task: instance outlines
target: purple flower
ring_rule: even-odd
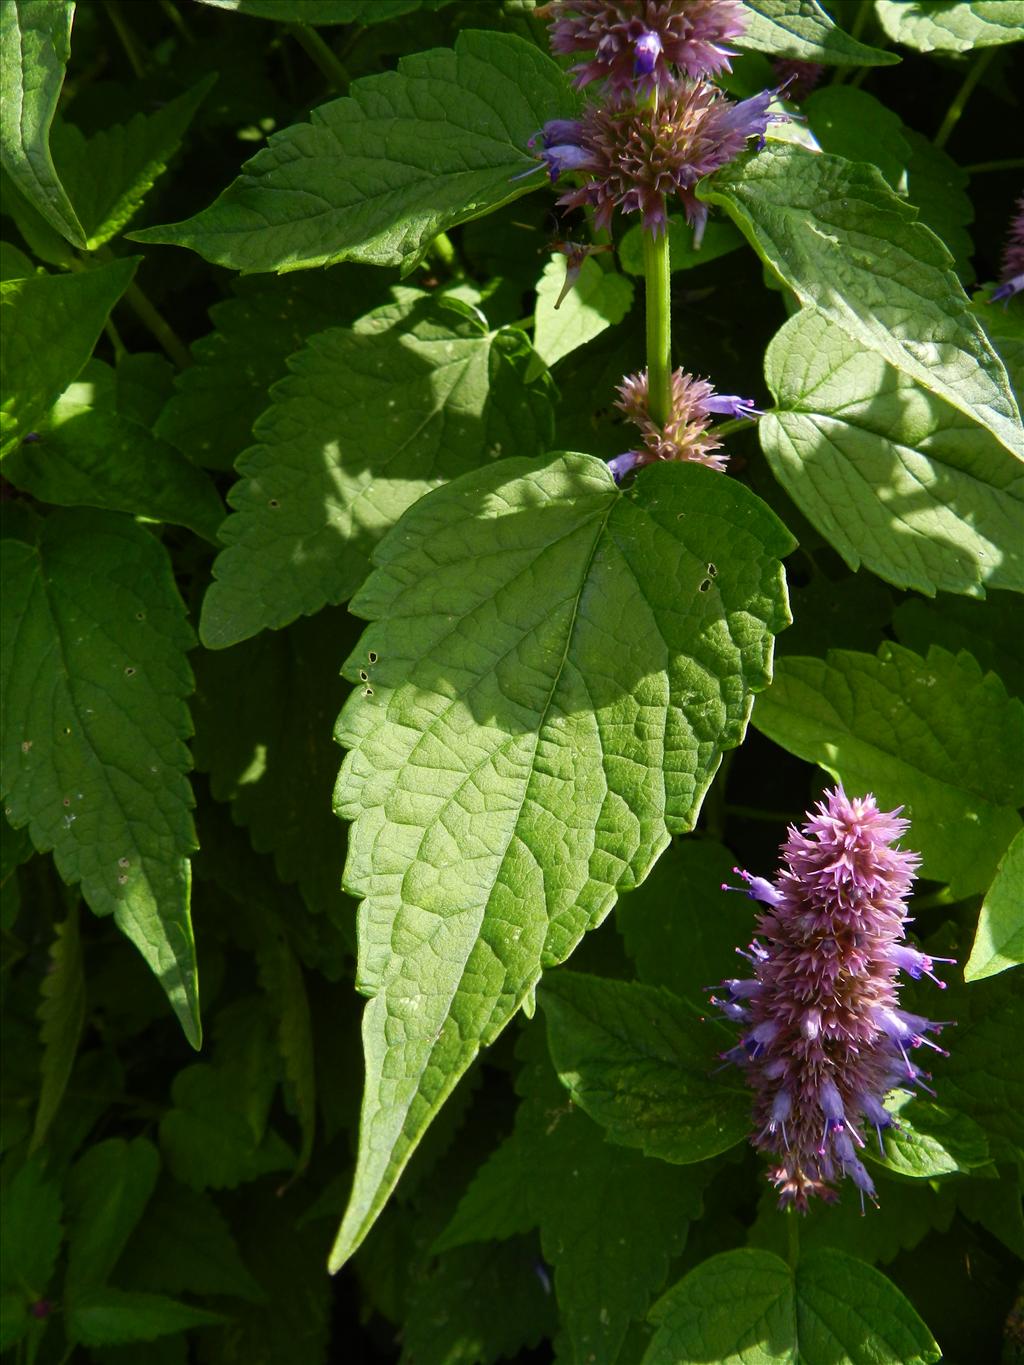
[[[648,371],[626,377],[618,387],[619,397],[615,404],[640,431],[643,438],[643,449],[615,457],[609,464],[617,481],[634,469],[658,460],[688,461],[701,463],[719,472],[724,472],[729,457],[720,450],[721,441],[709,427],[712,414],[725,412],[746,416],[757,412],[749,400],[716,395],[710,383],[677,369],[672,376],[671,416],[662,428],[654,422],[648,411]]]
[[[923,1045],[942,1051],[928,1036],[943,1026],[899,1009],[899,971],[928,976],[937,960],[903,942],[907,898],[920,856],[892,847],[910,825],[897,811],[881,812],[872,796],[848,798],[841,785],[825,794],[800,831],[790,826],[781,869],[773,883],[737,869],[751,897],[769,906],[758,917],[759,940],[743,954],[753,966],[752,979],[726,981],[727,998],[714,1002],[746,1028],[742,1042],[725,1056],[743,1066],[755,1095],[753,1146],[777,1158],[769,1173],[781,1203],[805,1211],[812,1196],[835,1201],[835,1182],[848,1175],[863,1195],[874,1198],[874,1185],[858,1154],[865,1147],[865,1126],[880,1133],[895,1122],[882,1103],[890,1089],[923,1084],[926,1077],[909,1053]]]
[[[1011,222],[1008,239],[1003,254],[1000,286],[991,295],[991,301],[1000,301],[1007,300],[1024,289],[1024,194],[1017,202],[1017,212]]]
[[[726,45],[745,31],[744,7],[735,0],[555,0],[545,8],[552,19],[551,48],[557,54],[591,53],[590,59],[570,68],[576,85],[581,88],[596,80],[605,81],[611,95],[632,91],[637,83],[646,87],[670,88],[674,78],[672,68],[693,80],[730,70],[729,57],[735,54]]]
[[[779,59],[773,62],[773,69],[778,78],[780,87],[786,87],[786,98],[798,104],[815,89],[827,69],[818,63],[789,59]]]
[[[704,83],[680,82],[669,87],[655,110],[622,101],[589,107],[568,133],[559,120],[558,136],[565,139],[556,146],[550,124],[544,129],[545,158],[554,179],[561,170],[585,171],[590,177],[584,185],[567,191],[558,201],[563,207],[593,206],[595,227],[609,229],[615,207],[627,213],[642,212],[646,229],[662,233],[667,227],[666,196],[677,196],[699,237],[709,212],[693,192],[698,181],[731,161],[745,149],[751,137],[762,138],[769,122],[784,116],[767,112],[776,92],[770,90],[736,104],[714,86]]]
[[[570,241],[553,242],[553,249],[564,254],[566,258],[566,273],[563,286],[554,305],[554,310],[558,310],[565,299],[574,287],[582,270],[584,262],[588,256],[613,250],[612,244],[583,244]]]

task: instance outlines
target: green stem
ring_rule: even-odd
[[[799,1215],[791,1205],[786,1211],[787,1233],[787,1259],[791,1270],[796,1271],[799,1261],[800,1244],[799,1237]]]
[[[724,436],[756,426],[756,419],[750,418],[734,418],[715,426],[714,433],[717,436]]]
[[[646,292],[646,345],[648,380],[648,411],[651,418],[659,427],[664,427],[671,415],[671,325],[669,240],[667,232],[658,234],[646,230],[643,235],[643,255]]]
[[[105,0],[105,8],[111,23],[125,52],[136,78],[140,79],[144,77],[146,68],[145,61],[140,52],[134,36],[121,15],[119,6],[115,0]]]
[[[454,244],[445,232],[441,232],[430,244],[429,252],[448,272],[454,279],[465,279],[465,272],[459,260]]]
[[[195,40],[184,18],[180,13],[172,0],[160,0],[160,6],[184,40],[189,44],[193,44]]]
[[[286,26],[290,34],[304,50],[328,81],[332,88],[340,93],[347,89],[350,82],[349,75],[332,50],[316,30],[301,23],[291,23]]]
[[[859,40],[867,21],[870,5],[863,3],[858,6],[849,32],[852,38]],[[832,84],[840,84],[844,82],[851,71],[851,67],[838,67],[832,79]],[[861,68],[862,72],[868,68]]]
[[[189,351],[166,320],[138,285],[134,284],[129,285],[123,297],[124,301],[135,313],[140,322],[144,325],[175,365],[180,369],[188,368],[193,362]]]
[[[950,106],[934,140],[934,145],[938,148],[944,148],[961,117],[969,98],[996,52],[996,47],[991,47],[979,56],[970,68]]]
[[[991,172],[1012,171],[1024,168],[1024,158],[1010,158],[1010,159],[976,163],[961,167],[969,175],[974,175]]]
[[[114,354],[115,365],[118,364],[127,353],[125,346],[115,325],[109,317],[104,324],[104,330],[111,344]]]

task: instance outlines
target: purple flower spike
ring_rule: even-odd
[[[678,74],[696,81],[731,69],[729,59],[734,54],[727,44],[744,33],[746,24],[743,6],[736,0],[554,0],[545,8],[551,19],[551,48],[557,55],[589,54],[589,58],[570,68],[575,84],[581,88],[595,81],[604,81],[609,95],[632,92],[636,78],[665,90]]]
[[[720,449],[722,443],[708,428],[714,391],[710,383],[677,369],[672,376],[671,415],[662,428],[650,416],[648,410],[648,380],[646,371],[628,377],[618,386],[619,398],[615,404],[640,431],[643,437],[643,448],[637,457],[640,465],[660,460],[681,460],[701,463],[719,472],[724,472],[729,457]]]
[[[584,185],[569,190],[557,201],[564,207],[593,206],[595,227],[610,228],[614,210],[642,214],[644,229],[658,234],[667,228],[666,200],[677,197],[698,239],[709,210],[695,195],[696,182],[727,164],[746,149],[749,139],[762,138],[770,121],[786,116],[767,112],[777,92],[771,89],[738,104],[708,82],[681,81],[666,87],[656,109],[637,107],[632,96],[587,108],[565,144],[555,145],[545,129],[545,157],[551,170],[584,170],[591,176]],[[571,157],[566,150],[569,144],[576,150]]]
[[[899,971],[931,976],[935,959],[903,942],[908,897],[919,856],[893,847],[909,826],[897,811],[880,812],[873,797],[848,798],[841,785],[826,793],[800,830],[792,826],[782,850],[782,866],[773,883],[740,871],[749,895],[766,904],[757,921],[762,940],[741,953],[753,966],[753,978],[723,982],[728,995],[719,1003],[726,1017],[740,1022],[745,1031],[739,1046],[722,1055],[744,1067],[755,1097],[752,1145],[776,1158],[768,1176],[779,1192],[779,1203],[805,1212],[812,1197],[835,1202],[837,1182],[847,1175],[863,1196],[875,1200],[874,1185],[858,1154],[865,1147],[864,1126],[875,1130],[881,1148],[883,1130],[896,1125],[882,1102],[893,1086],[925,1086],[926,1076],[907,1054],[921,1045],[943,1052],[927,1035],[944,1026],[899,1009]]]
[[[1017,202],[1017,211],[1011,223],[1008,239],[1003,255],[1000,286],[991,295],[991,301],[1005,301],[1024,290],[1024,194]]]
[[[718,415],[725,415],[737,418],[745,418],[754,419],[764,415],[762,410],[758,409],[753,400],[731,395],[716,395],[707,402],[708,411]]]

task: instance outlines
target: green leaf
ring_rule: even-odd
[[[42,1144],[61,1103],[74,1064],[85,1016],[85,988],[77,900],[63,921],[55,926],[56,937],[50,949],[50,969],[40,985],[41,1000],[38,1012],[41,1023],[40,1037],[43,1047],[39,1096],[30,1146],[33,1153]]]
[[[336,1268],[359,1244],[428,1124],[480,1047],[492,1041],[533,990],[543,967],[563,961],[585,932],[606,917],[618,893],[640,883],[672,834],[692,827],[723,751],[741,741],[753,695],[768,683],[773,635],[788,621],[780,557],[792,540],[768,508],[743,486],[696,465],[659,465],[642,471],[629,495],[621,493],[600,460],[569,453],[538,467],[521,458],[480,470],[432,493],[410,510],[376,552],[377,567],[352,606],[372,621],[345,674],[369,679],[344,708],[337,734],[350,752],[339,777],[335,808],[353,823],[345,887],[361,897],[359,985],[370,996],[363,1032],[368,1067],[354,1196],[331,1260]]]
[[[1002,1174],[998,1180],[977,1180],[958,1182],[955,1187],[959,1209],[969,1220],[979,1223],[1008,1247],[1018,1259],[1024,1259],[1024,1205],[1021,1200],[1020,1177],[1015,1171]]]
[[[688,1274],[657,1303],[649,1316],[658,1328],[643,1361],[645,1365],[683,1365],[714,1360],[717,1365],[770,1365],[781,1360],[815,1365],[931,1365],[941,1354],[929,1331],[900,1291],[880,1273],[842,1252],[822,1250],[801,1256],[795,1274],[785,1262],[770,1253],[744,1249],[713,1256]]]
[[[1020,1163],[1024,1158],[1020,1116],[1024,1111],[1024,1075],[1020,1066],[1019,1050],[1009,1041],[1021,1038],[1024,1027],[1024,999],[1020,977],[1016,974],[986,983],[965,985],[944,1005],[959,1022],[949,1058],[943,1060],[940,1080],[942,1105],[965,1113],[987,1132],[994,1160]]]
[[[992,305],[991,294],[996,286],[990,284],[974,296],[972,310],[980,322],[994,349],[1004,362],[1011,382],[1020,402],[1020,396],[1024,391],[1024,301],[1019,297]]]
[[[699,249],[693,246],[694,231],[681,215],[669,215],[668,226],[670,268],[672,272],[693,268],[727,254],[743,246],[744,240],[737,228],[729,220],[713,220],[708,222]],[[642,275],[644,271],[643,258],[643,224],[635,224],[626,231],[618,247],[618,258],[622,270],[631,275]]]
[[[126,123],[116,124],[87,138],[70,124],[58,123],[52,132],[51,147],[57,173],[74,206],[86,240],[75,244],[93,251],[119,233],[136,213],[146,194],[165,169],[199,106],[217,79],[212,74],[179,97],[164,104],[153,114],[138,113]]]
[[[263,1290],[246,1267],[227,1222],[210,1197],[164,1176],[158,1184],[141,1221],[131,1236],[117,1274],[127,1288],[154,1289],[167,1294],[228,1295],[258,1304],[263,1298]]]
[[[28,256],[18,248],[7,242],[0,242],[0,282],[4,281],[28,278],[36,274],[36,267]]]
[[[941,595],[930,601],[912,597],[901,603],[892,614],[892,627],[899,642],[923,656],[933,642],[952,653],[964,650],[974,655],[983,670],[996,672],[1011,695],[1024,695],[1024,602],[1020,595],[1002,592],[989,592],[983,604],[966,598]]]
[[[919,209],[919,221],[932,229],[953,255],[957,272],[963,279],[971,280],[974,274],[970,260],[973,253],[973,241],[967,229],[974,219],[974,210],[968,190],[970,177],[948,154],[916,130],[904,126],[902,132],[910,150],[907,172],[906,193],[909,201]],[[1005,356],[996,348],[997,352],[1010,369]]]
[[[1015,836],[1003,857],[981,908],[975,939],[964,973],[966,981],[980,980],[1024,963],[1024,829]]]
[[[403,58],[397,71],[356,80],[351,95],[314,109],[309,124],[295,125],[274,136],[213,205],[185,222],[133,233],[135,240],[189,246],[210,261],[244,271],[290,271],[349,259],[412,269],[434,237],[454,225],[485,214],[539,186],[541,166],[528,152],[526,142],[547,120],[575,113],[576,101],[559,67],[535,46],[511,34],[463,30],[453,51],[440,49]]]
[[[75,9],[74,0],[8,0],[0,10],[0,92],[5,110],[0,137],[0,161],[19,190],[52,227],[79,248],[86,246],[85,234],[55,168],[49,146],[49,137],[70,54],[71,31]]]
[[[1013,453],[1024,454],[1024,432],[1004,368],[987,341],[951,268],[951,256],[930,231],[915,221],[916,211],[896,195],[872,166],[789,146],[768,146],[762,153],[742,158],[709,180],[701,197],[725,207],[763,259],[797,295],[803,305],[813,307],[848,334],[850,338],[990,430]]]
[[[704,1020],[695,1008],[663,988],[563,971],[546,979],[540,992],[553,1064],[574,1102],[605,1129],[609,1140],[676,1164],[696,1163],[724,1151],[743,1140],[750,1129],[751,1093],[740,1079],[715,1074],[721,1049],[734,1043],[733,1037],[717,1023]]]
[[[851,86],[831,84],[811,93],[800,105],[808,120],[811,130],[824,152],[856,162],[868,162],[876,166],[893,189],[897,190],[908,165],[910,150],[900,117],[867,92]]]
[[[682,1251],[690,1222],[700,1216],[702,1190],[713,1169],[673,1167],[605,1142],[600,1128],[569,1102],[543,1053],[543,1036],[536,1030],[524,1037],[519,1048],[527,1061],[517,1085],[524,1098],[517,1114],[515,1132],[480,1169],[434,1250],[497,1237],[504,1238],[538,1225],[544,1258],[552,1266],[561,1322],[571,1344],[570,1361],[609,1365],[616,1360],[630,1321],[644,1316],[652,1293],[664,1285],[670,1261]]]
[[[170,398],[176,370],[166,356],[153,352],[123,353],[118,359],[115,373],[114,408],[120,415],[151,430]]]
[[[112,1138],[89,1147],[71,1170],[66,1189],[69,1247],[68,1267],[65,1282],[65,1293],[74,1302],[87,1292],[106,1283],[136,1225],[142,1217],[156,1184],[160,1163],[156,1148],[145,1137],[128,1141]]]
[[[1019,532],[1024,504],[1024,462],[1013,457],[988,431],[855,340],[820,313],[804,308],[781,328],[765,354],[765,376],[778,405],[759,422],[760,439],[773,473],[809,520],[855,570],[863,564],[890,583],[932,595],[938,590],[982,596],[987,587],[1024,591],[1024,561]]]
[[[70,1302],[66,1317],[67,1336],[71,1343],[87,1346],[117,1345],[143,1341],[149,1342],[164,1336],[204,1327],[222,1325],[226,1319],[221,1315],[155,1294],[135,1293],[109,1287],[90,1289]]]
[[[1024,38],[1024,2],[1015,0],[938,0],[875,0],[875,11],[882,28],[891,40],[921,52],[960,52],[1018,41]]]
[[[53,1178],[44,1173],[42,1158],[38,1155],[24,1164],[0,1186],[0,1224],[3,1228],[3,1256],[0,1262],[0,1289],[15,1292],[29,1302],[42,1298],[53,1275],[63,1234],[61,1223],[62,1203],[59,1188]]]
[[[556,253],[549,259],[538,285],[535,315],[534,346],[537,358],[549,367],[625,317],[633,303],[633,284],[623,276],[603,267],[592,257],[584,258],[576,283],[558,304],[566,280],[567,260],[564,254]]]
[[[749,904],[744,899],[722,890],[722,884],[733,879],[734,854],[710,839],[674,841],[641,886],[620,899],[616,907],[617,925],[642,981],[650,985],[665,986],[681,999],[705,1005],[707,987],[735,974],[736,948],[749,941],[752,923]]]
[[[309,1004],[302,968],[291,948],[282,922],[276,921],[268,925],[257,947],[260,982],[273,1004],[278,1023],[278,1046],[301,1129],[302,1139],[296,1170],[296,1176],[307,1168],[312,1153],[316,1124],[316,1084],[313,1037]]]
[[[410,505],[432,488],[513,448],[532,454],[545,449],[551,411],[545,390],[523,392],[519,368],[505,354],[518,346],[514,333],[483,333],[421,295],[411,293],[401,307],[372,314],[353,330],[334,328],[313,337],[305,350],[289,360],[291,376],[275,388],[273,405],[256,424],[256,444],[237,462],[241,478],[228,497],[234,511],[219,532],[226,547],[214,564],[214,580],[204,600],[199,634],[208,648],[222,648],[347,599],[365,578],[373,545]]]
[[[949,883],[955,898],[987,887],[1000,857],[1021,825],[1015,809],[1024,802],[1024,777],[1017,759],[1024,741],[1024,705],[1008,696],[995,674],[983,675],[974,660],[965,653],[954,656],[934,646],[925,660],[898,645],[883,642],[877,657],[853,651],[830,651],[825,660],[790,656],[777,661],[775,682],[756,707],[753,724],[782,747],[826,769],[854,795],[871,789],[883,808],[905,805],[912,824],[905,845],[922,852],[922,876]]]
[[[156,422],[155,435],[176,446],[196,464],[219,470],[231,470],[237,456],[250,444],[253,424],[269,403],[268,391],[273,383],[287,375],[286,358],[304,347],[313,333],[351,321],[368,309],[379,292],[380,278],[376,271],[349,265],[323,272],[233,280],[234,297],[216,303],[209,312],[216,330],[192,344],[194,364],[175,377],[175,390]],[[367,276],[375,283],[371,297]]]
[[[15,486],[45,502],[61,505],[106,508],[187,526],[206,539],[214,542],[225,511],[210,479],[171,446],[155,438],[143,425],[117,413],[97,394],[88,379],[72,384],[36,427],[39,440],[13,450],[4,463],[4,474]]]
[[[780,57],[833,65],[875,66],[892,64],[900,59],[894,54],[864,45],[834,25],[828,15],[815,0],[746,0],[746,32],[732,41],[739,47]]]
[[[441,1258],[434,1273],[418,1281],[402,1320],[403,1363],[419,1365],[489,1365],[502,1358],[521,1358],[519,1353],[540,1346],[546,1336],[553,1335],[559,1323],[555,1304],[537,1272],[535,1243],[521,1238],[508,1241],[455,1249]]]
[[[190,870],[187,855],[195,845],[187,777],[189,719],[184,700],[193,685],[185,654],[193,642],[166,550],[149,532],[117,513],[60,510],[35,525],[35,543],[8,537],[0,544],[5,578],[2,669],[5,698],[2,784],[8,817],[17,827],[27,824],[38,851],[53,850],[59,873],[69,883],[81,882],[84,898],[98,915],[112,914],[158,977],[190,1041],[198,1046],[200,1036],[195,953],[189,911]]]
[[[340,888],[345,848],[344,831],[331,809],[338,753],[332,739],[332,727],[347,690],[338,667],[355,642],[358,623],[336,608],[224,651],[198,653],[195,657],[197,692],[193,708],[196,731],[193,749],[197,769],[209,773],[215,799],[230,802],[234,821],[247,827],[255,850],[274,854],[277,873],[282,882],[298,882],[309,909],[320,914],[348,905]]]
[[[5,454],[24,438],[85,365],[111,310],[129,284],[138,262],[134,258],[115,261],[98,268],[71,275],[39,275],[0,283],[0,310],[4,327],[0,382],[4,395],[0,454]]]
[[[896,1116],[899,1126],[887,1129],[883,1136],[884,1155],[879,1155],[869,1144],[866,1156],[902,1176],[924,1179],[960,1172],[967,1173],[990,1163],[989,1145],[984,1132],[968,1115],[897,1089],[886,1100],[886,1108]]]

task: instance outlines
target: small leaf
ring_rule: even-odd
[[[227,548],[217,558],[203,606],[200,635],[208,649],[233,645],[267,627],[275,629],[349,598],[366,576],[373,545],[410,505],[430,489],[513,448],[532,454],[546,448],[551,406],[545,390],[523,392],[520,371],[504,354],[507,335],[461,326],[449,311],[410,290],[401,306],[371,314],[354,329],[333,328],[312,338],[307,348],[290,359],[291,376],[275,388],[273,404],[256,425],[256,444],[237,462],[241,477],[228,496],[234,511],[219,532]]]
[[[776,56],[825,64],[867,66],[889,65],[899,60],[895,54],[866,46],[835,26],[816,0],[746,0],[746,31],[733,40],[739,47]]]
[[[63,1235],[61,1223],[62,1201],[58,1185],[43,1169],[43,1159],[37,1155],[28,1161],[0,1186],[0,1220],[4,1235],[3,1257],[0,1263],[0,1289],[17,1293],[30,1302],[43,1297],[53,1275]]]
[[[112,1138],[89,1147],[71,1170],[66,1189],[69,1248],[65,1293],[74,1301],[90,1290],[106,1283],[136,1225],[142,1217],[156,1183],[160,1162],[156,1148],[145,1137],[131,1140]]]
[[[973,253],[973,241],[967,229],[974,219],[974,209],[968,190],[970,176],[946,152],[914,129],[903,126],[903,137],[911,149],[908,163],[906,191],[909,201],[919,209],[919,220],[934,231],[954,257],[957,273],[968,282],[975,277],[970,260]]]
[[[36,1151],[43,1142],[61,1103],[74,1063],[85,1015],[85,988],[77,902],[75,900],[63,922],[55,926],[56,937],[50,949],[50,968],[41,985],[41,1000],[38,1012],[41,1022],[40,1036],[43,1048],[39,1097],[30,1147],[31,1152]]]
[[[345,669],[349,678],[368,677],[342,712],[337,734],[350,753],[339,777],[335,809],[352,821],[345,887],[361,898],[359,985],[370,996],[363,1028],[367,1073],[355,1191],[331,1261],[336,1269],[362,1240],[428,1124],[480,1048],[493,1040],[534,989],[542,968],[563,961],[586,931],[604,919],[619,893],[640,883],[672,834],[692,827],[723,751],[741,741],[753,693],[768,684],[773,636],[788,621],[780,557],[790,550],[791,538],[767,507],[741,485],[698,465],[659,464],[641,472],[629,494],[618,491],[605,465],[586,455],[565,454],[538,466],[524,459],[503,461],[440,488],[412,507],[377,550],[377,566],[352,607],[373,621]]]
[[[117,1345],[143,1341],[148,1342],[167,1335],[209,1326],[219,1326],[227,1320],[222,1316],[160,1295],[129,1292],[109,1287],[89,1289],[71,1301],[66,1316],[68,1340],[73,1343],[86,1346]]]
[[[994,349],[1004,362],[1011,382],[1020,401],[1020,395],[1024,393],[1024,301],[1020,297],[994,304],[990,301],[995,285],[988,285],[973,297],[972,310],[980,322]]]
[[[716,1073],[721,1049],[735,1041],[717,1022],[701,1019],[696,1010],[665,989],[564,971],[547,977],[540,992],[553,1064],[575,1103],[606,1129],[609,1140],[679,1165],[699,1162],[728,1149],[748,1136],[751,1111],[750,1090],[739,1081]]]
[[[909,596],[891,615],[892,628],[899,642],[923,656],[934,642],[953,654],[963,650],[973,655],[984,670],[996,672],[1011,695],[1024,695],[1024,597],[1008,592],[989,592],[984,602],[941,594],[931,601]]]
[[[3,403],[0,454],[5,454],[30,432],[35,422],[45,413],[86,364],[109,313],[130,282],[138,261],[133,257],[71,275],[38,275],[0,283],[0,309],[4,325],[0,383],[6,396]]]
[[[961,52],[1018,41],[1024,38],[1024,4],[1019,0],[945,0],[940,4],[901,0],[875,0],[875,10],[881,26],[891,40],[921,52]]]
[[[894,1091],[887,1100],[886,1107],[897,1119],[898,1126],[886,1130],[883,1135],[884,1154],[880,1155],[869,1144],[866,1156],[902,1176],[925,1179],[958,1172],[969,1172],[990,1163],[989,1144],[982,1129],[964,1113],[946,1109],[942,1105],[902,1091]]]
[[[0,545],[5,578],[2,667],[5,700],[2,784],[8,817],[15,826],[26,825],[39,852],[53,850],[59,873],[69,883],[81,882],[84,898],[97,915],[112,915],[158,977],[190,1041],[197,1045],[200,1037],[195,952],[189,911],[190,871],[187,855],[195,846],[185,740],[191,729],[185,699],[193,684],[185,653],[193,643],[166,549],[146,530],[119,514],[72,509],[32,522],[24,533],[35,541],[6,537]]]
[[[126,512],[186,526],[213,543],[225,512],[211,480],[176,450],[153,436],[144,426],[118,413],[95,393],[88,380],[72,384],[36,426],[39,440],[13,450],[4,463],[4,475],[17,487],[46,502],[64,506],[88,506]]]
[[[986,339],[951,268],[950,254],[927,228],[915,221],[917,212],[894,192],[871,165],[789,146],[769,146],[761,153],[742,158],[707,180],[703,199],[724,206],[769,267],[795,292],[803,305],[814,308],[857,343],[988,429],[1014,454],[1024,455],[1024,428],[1003,366]]]
[[[898,1365],[930,1365],[940,1359],[940,1351],[927,1329],[900,1291],[879,1272],[841,1252],[820,1250],[800,1257],[795,1276],[785,1262],[770,1253],[746,1249],[727,1252],[702,1263],[664,1296],[651,1311],[650,1318],[658,1326],[642,1365],[686,1365],[713,1360],[719,1365],[769,1365],[769,1361],[799,1361],[803,1365],[867,1365],[867,1361]]]
[[[291,271],[349,259],[412,269],[434,237],[456,224],[481,216],[539,187],[541,166],[527,150],[527,141],[549,119],[572,115],[577,103],[559,67],[534,45],[507,33],[462,30],[453,51],[438,49],[400,59],[399,70],[354,81],[350,96],[315,108],[309,124],[297,124],[274,136],[215,203],[190,220],[133,234],[134,240],[190,246],[210,261],[245,271]]]
[[[995,674],[983,674],[969,654],[952,655],[934,646],[925,660],[898,645],[884,643],[876,657],[853,651],[830,651],[825,660],[791,656],[778,661],[774,685],[761,700],[753,716],[756,727],[787,750],[824,768],[854,794],[873,791],[882,807],[905,806],[912,825],[906,845],[922,853],[921,875],[949,883],[956,898],[987,887],[1001,855],[1022,825],[1016,808],[1024,803],[1024,779],[1017,758],[1024,740],[1024,705],[1008,696]]]
[[[538,285],[535,317],[534,348],[539,359],[549,367],[624,318],[633,304],[633,287],[631,282],[614,271],[605,269],[591,256],[583,260],[578,279],[555,309],[566,282],[567,257],[557,252],[548,262]]]
[[[72,201],[86,238],[77,244],[93,251],[121,231],[138,210],[146,193],[167,167],[199,105],[217,80],[212,74],[184,94],[162,105],[152,114],[137,113],[127,123],[117,124],[86,137],[70,124],[57,123],[51,138],[51,148],[58,175]]]
[[[49,138],[70,54],[71,31],[75,10],[74,0],[9,0],[0,11],[0,89],[5,110],[0,139],[3,167],[20,191],[51,226],[79,248],[86,246],[85,234],[57,173],[50,153]]]
[[[1003,857],[981,908],[975,939],[964,973],[967,982],[983,979],[1024,963],[1024,829],[1016,835]]]
[[[1017,530],[1024,512],[1024,467],[984,428],[858,343],[820,313],[804,308],[784,325],[765,353],[765,375],[778,404],[758,424],[761,442],[774,474],[802,511],[855,571],[862,563],[891,584],[933,595],[937,590],[982,595],[987,587],[1024,591],[1024,559]]]

